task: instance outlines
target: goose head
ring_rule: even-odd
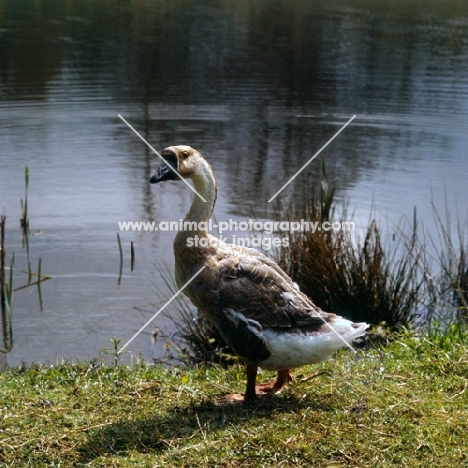
[[[179,146],[171,146],[167,148],[162,152],[162,156],[166,161],[160,166],[150,180],[150,183],[157,183],[165,181],[174,181],[181,180],[181,178],[194,178],[200,165],[204,160],[203,156],[196,150],[189,146],[181,145]]]

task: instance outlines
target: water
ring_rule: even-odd
[[[26,262],[19,226],[20,200],[24,195],[24,165],[30,168],[29,208],[31,233],[30,245],[33,270],[41,256],[43,273],[53,277],[42,285],[43,312],[35,286],[14,295],[14,347],[8,358],[8,363],[55,362],[57,358],[94,359],[114,335],[129,340],[157,308],[141,313],[133,308],[151,302],[160,304],[171,295],[161,279],[161,271],[173,264],[171,232],[120,232],[125,257],[122,281],[118,287],[119,259],[117,243],[118,221],[178,221],[187,211],[192,194],[183,184],[169,183],[151,188],[147,181],[159,164],[156,156],[116,116],[120,113],[158,150],[173,144],[189,144],[202,151],[215,169],[220,187],[215,216],[219,220],[267,216],[266,201],[354,114],[357,118],[323,153],[331,180],[337,185],[338,197],[349,201],[359,227],[365,224],[372,212],[392,229],[403,216],[411,216],[414,205],[430,229],[433,203],[442,211],[446,202],[451,208],[453,218],[467,224],[468,73],[468,5],[456,1],[410,2],[336,1],[319,3],[297,0],[174,2],[8,1],[0,0],[0,209],[7,217],[7,255],[15,254],[15,267],[25,270]],[[300,195],[318,180],[318,159],[282,192],[280,202]],[[131,352],[148,358],[161,355],[161,343],[150,340],[151,326],[128,346]],[[130,240],[135,242],[136,268],[130,272]],[[160,315],[154,325],[166,329],[171,323]],[[26,282],[26,274],[15,272],[15,286]]]

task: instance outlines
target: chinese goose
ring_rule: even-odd
[[[215,205],[217,194],[217,183],[215,175],[210,165],[199,152],[189,146],[172,146],[165,149],[162,154],[167,163],[162,164],[151,179],[150,184],[191,178],[197,193],[184,220],[184,226],[191,228],[178,232],[174,240],[175,276],[177,285],[180,289],[196,275],[183,291],[206,319],[214,325],[231,348],[246,363],[247,385],[245,395],[230,395],[225,401],[249,401],[266,392],[281,390],[292,378],[290,369],[328,359],[334,352],[356,338],[365,334],[367,323],[355,323],[334,314],[324,312],[315,305],[277,264],[257,250],[228,244],[209,234],[205,228]],[[277,371],[277,380],[269,384],[256,386],[257,367]],[[196,235],[200,240],[196,243],[192,242]]]

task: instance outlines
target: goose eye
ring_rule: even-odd
[[[183,151],[182,154],[182,158],[185,159],[189,156],[189,153],[187,151]]]

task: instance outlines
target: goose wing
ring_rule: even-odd
[[[231,245],[230,255],[219,260],[218,306],[218,310],[225,310],[231,309],[240,314],[248,321],[255,321],[263,328],[307,328],[311,331],[318,331],[325,323],[333,319],[335,315],[324,312],[316,306],[311,301],[276,263],[256,250],[239,248],[233,249]]]

